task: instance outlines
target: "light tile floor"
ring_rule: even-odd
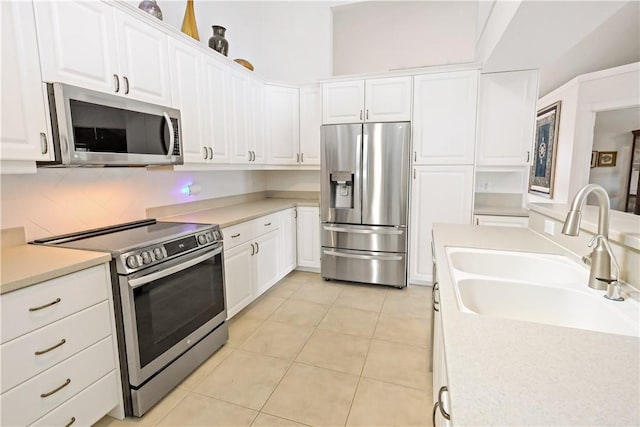
[[[295,271],[231,320],[229,342],[202,365],[142,418],[128,418],[121,422],[106,416],[96,424],[100,427],[128,425],[153,426],[431,426],[432,378],[429,370],[431,314],[430,288],[415,286],[402,289],[324,281],[318,274]]]

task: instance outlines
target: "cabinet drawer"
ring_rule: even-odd
[[[271,231],[278,229],[279,225],[279,221],[278,212],[273,214],[268,215],[252,220],[252,224],[254,232],[254,238],[265,234]]]
[[[75,396],[32,424],[34,426],[40,426],[44,427],[53,426],[66,426],[74,420],[72,426],[89,426],[94,424],[118,404],[118,389],[116,372],[112,371]]]
[[[111,323],[108,300],[101,303],[26,335],[4,344],[0,345],[1,370],[2,374],[1,389],[2,393],[75,354],[111,334]],[[46,351],[62,342],[64,343],[50,350]],[[39,355],[35,352],[47,351]]]
[[[2,409],[1,424],[8,426],[28,425],[75,395],[114,369],[114,356],[112,339],[110,335],[98,343],[0,396],[0,405]]]
[[[0,296],[0,305],[3,319],[11,319],[11,321],[3,321],[1,327],[1,342],[3,343],[93,305],[108,298],[107,288],[109,281],[107,265],[103,264],[44,282],[39,284]]]
[[[223,236],[224,240],[224,248],[229,249],[243,243],[247,242],[253,238],[253,226],[251,221],[242,223],[222,229]]]

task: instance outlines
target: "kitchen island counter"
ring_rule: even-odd
[[[502,425],[640,425],[640,338],[607,334],[585,330],[465,313],[459,310],[445,247],[460,247],[557,254],[568,256],[577,261],[578,257],[528,229],[511,229],[506,234],[503,228],[436,224],[433,228],[436,261],[438,268],[440,307],[448,381],[451,421],[457,426]]]

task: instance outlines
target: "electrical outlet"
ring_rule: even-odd
[[[545,233],[553,236],[554,234],[555,236],[555,222],[551,220],[545,220],[544,223],[544,231]]]

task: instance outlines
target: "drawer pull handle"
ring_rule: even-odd
[[[240,236],[240,233],[238,233],[236,234],[231,236],[231,238],[236,238]]]
[[[45,398],[50,396],[56,393],[61,390],[67,386],[71,383],[71,381],[68,377],[64,384],[51,391],[50,392],[41,394],[41,398]]]
[[[270,222],[263,225],[266,226],[264,227],[269,226],[273,223]]]
[[[44,350],[37,351],[36,350],[35,355],[41,355],[49,352],[61,346],[66,343],[66,339],[62,339],[60,342],[51,347]]]
[[[75,417],[72,417],[69,422],[65,425],[65,427],[69,427],[75,423],[76,419]]]
[[[61,302],[61,298],[56,298],[56,300],[38,307],[29,308],[29,311],[32,312],[40,310],[54,305],[60,302]]]

